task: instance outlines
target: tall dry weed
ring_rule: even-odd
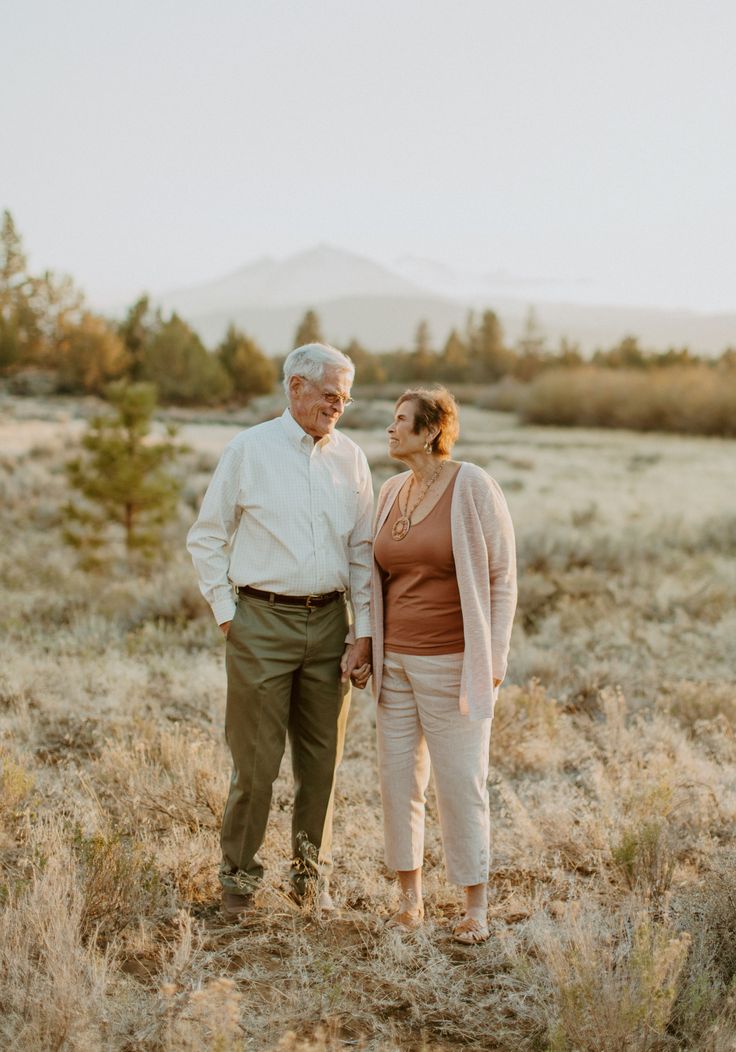
[[[55,824],[47,824],[35,836],[40,853],[33,874],[24,887],[12,890],[0,916],[0,1041],[3,1047],[38,1052],[49,1050],[84,1052],[102,1046],[106,997],[112,961],[83,939],[84,893],[79,882],[73,853]]]
[[[537,980],[546,989],[548,1000],[548,1046],[551,1052],[651,1052],[667,1046],[667,1029],[677,992],[677,982],[688,952],[689,936],[672,930],[667,924],[655,921],[645,911],[606,916],[593,901],[572,906],[561,925],[541,921],[532,926],[529,934],[541,964]]]

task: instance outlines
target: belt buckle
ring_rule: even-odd
[[[323,597],[319,595],[309,594],[306,599],[306,608],[310,610],[318,607],[320,603],[313,603],[313,600],[319,600]]]

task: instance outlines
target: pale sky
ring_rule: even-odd
[[[728,0],[249,0],[0,0],[0,95],[3,115],[0,138],[0,205],[13,213],[35,270],[51,267],[71,273],[97,306],[214,278],[265,255],[282,257],[324,242],[386,262],[408,254],[479,272],[505,271],[521,279],[544,277],[549,295],[564,299],[736,311],[736,3]]]

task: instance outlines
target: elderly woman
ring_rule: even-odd
[[[515,549],[512,524],[501,488],[480,467],[450,459],[459,432],[457,407],[450,393],[441,388],[408,390],[399,398],[388,433],[390,455],[410,469],[386,481],[380,492],[375,525],[372,598],[374,691],[376,696],[379,767],[384,816],[386,865],[397,872],[402,894],[393,924],[415,929],[423,922],[422,874],[426,788],[433,768],[448,880],[465,888],[465,910],[452,929],[456,940],[476,944],[488,938],[487,897],[490,828],[487,783],[491,725],[497,690],[505,675],[516,596]]]

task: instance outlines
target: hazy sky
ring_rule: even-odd
[[[0,206],[12,210],[34,267],[70,271],[97,304],[214,278],[262,255],[284,256],[324,241],[387,262],[407,253],[476,271],[505,271],[519,279],[544,278],[547,295],[610,302],[679,305],[706,310],[736,310],[736,4],[729,0],[211,0],[0,0],[0,99]]]

